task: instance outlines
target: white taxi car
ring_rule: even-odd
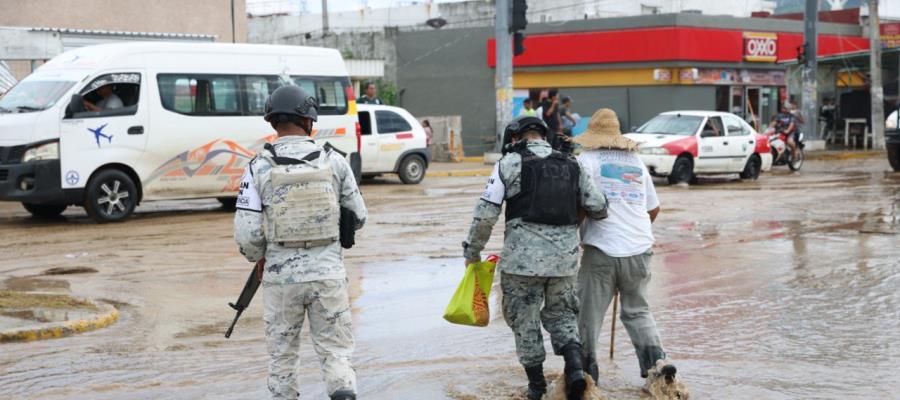
[[[697,175],[739,173],[742,179],[757,179],[761,171],[768,171],[773,163],[768,138],[755,131],[746,121],[731,113],[706,111],[672,111],[659,114],[632,133],[624,135],[640,144],[640,156],[652,175],[667,177],[669,183],[691,182]]]
[[[382,105],[358,104],[357,109],[361,136],[360,147],[362,177],[373,177],[385,173],[396,173],[404,184],[416,184],[422,181],[431,160],[431,153],[427,146],[427,138],[423,126],[404,108]]]

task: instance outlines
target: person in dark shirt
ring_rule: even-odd
[[[551,145],[553,149],[558,149],[560,140],[559,137],[561,133],[561,124],[559,112],[560,104],[559,105],[558,89],[550,89],[548,93],[548,97],[543,100],[541,104],[542,110],[542,116],[541,116],[548,128],[548,133],[547,140]]]
[[[381,100],[377,97],[377,92],[376,87],[374,82],[367,82],[365,85],[365,94],[357,99],[357,104],[374,104],[379,105],[383,104]]]

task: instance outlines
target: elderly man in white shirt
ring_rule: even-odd
[[[656,377],[665,376],[669,382],[674,379],[676,369],[666,359],[657,328],[646,298],[646,289],[651,277],[650,262],[654,240],[651,224],[659,212],[659,202],[649,171],[636,153],[638,144],[623,136],[615,112],[609,109],[601,109],[594,114],[585,133],[574,139],[587,150],[578,158],[609,202],[608,218],[601,220],[584,219],[581,226],[582,243],[584,250],[578,278],[578,296],[582,306],[579,316],[579,327],[586,355],[585,370],[597,380],[599,373],[596,361],[596,345],[604,316],[616,292],[620,293],[622,307],[621,318],[635,347],[642,377],[648,378],[648,387]],[[662,364],[654,369],[660,359]]]

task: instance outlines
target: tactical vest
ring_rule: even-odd
[[[527,149],[517,151],[522,156],[521,173],[521,191],[507,200],[505,216],[507,221],[517,218],[521,218],[526,222],[560,226],[577,225],[577,217],[580,169],[578,163],[568,155],[555,151],[545,158],[539,157]]]
[[[325,246],[339,240],[339,220],[340,216],[338,198],[334,188],[332,169],[328,154],[316,151],[299,160],[285,157],[279,157],[275,152],[274,146],[267,144],[265,148],[273,155],[264,154],[263,158],[271,164],[270,179],[272,185],[271,218],[266,218],[266,223],[274,234],[270,240],[284,247],[297,248],[308,248]]]

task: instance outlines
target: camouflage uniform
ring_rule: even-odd
[[[273,217],[272,203],[273,191],[269,175],[272,164],[257,156],[248,166],[242,181],[235,221],[235,238],[243,255],[252,263],[266,257],[266,262],[262,281],[265,305],[264,320],[270,361],[268,387],[274,398],[298,398],[296,373],[298,362],[300,334],[305,314],[309,317],[311,338],[319,358],[329,394],[339,390],[356,391],[356,377],[350,361],[354,346],[346,277],[339,240],[324,246],[308,248],[287,248],[265,239],[274,236],[273,225],[265,221]],[[359,219],[358,228],[362,227],[368,213],[351,170],[345,158],[331,152],[330,157],[335,192],[341,206],[351,209]],[[278,156],[300,159],[313,151],[325,151],[308,137],[289,136],[279,138],[274,145]]]
[[[567,344],[580,342],[577,323],[578,302],[576,294],[576,275],[578,268],[579,244],[577,225],[557,226],[525,222],[519,217],[506,222],[504,244],[499,266],[503,296],[503,310],[506,321],[516,336],[517,354],[520,362],[527,367],[544,362],[545,354],[541,332],[541,322],[550,334],[555,354],[560,354],[560,350]],[[474,211],[474,218],[464,249],[466,259],[479,258],[501,213],[501,203],[519,193],[522,161],[520,153],[510,153],[503,157],[497,164],[485,190]],[[579,178],[580,204],[590,218],[600,218],[606,213],[606,198],[596,187],[590,176],[579,163],[581,172]],[[537,156],[543,158],[551,154],[551,147],[545,140],[529,141],[527,148]],[[540,309],[542,301],[545,307]]]

